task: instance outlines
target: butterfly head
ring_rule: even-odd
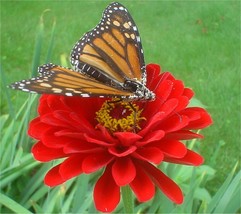
[[[126,80],[124,84],[124,88],[127,89],[135,93],[130,97],[131,100],[146,101],[154,101],[155,99],[155,93],[150,90],[142,83],[138,81],[132,80]]]

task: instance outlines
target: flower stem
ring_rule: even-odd
[[[134,213],[134,208],[133,210],[134,205],[133,202],[132,193],[130,188],[129,185],[125,185],[127,186],[122,187],[122,196],[124,207],[125,213]]]

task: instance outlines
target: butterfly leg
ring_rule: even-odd
[[[133,117],[134,124],[133,128],[133,132],[136,133],[137,123],[137,112],[135,108],[130,101],[129,103],[128,101],[129,105],[133,111],[134,112]]]
[[[123,100],[120,98],[114,100],[113,99],[108,101],[107,102],[109,106],[112,102],[114,104],[121,102]]]

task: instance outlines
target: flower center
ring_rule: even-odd
[[[122,131],[120,132],[129,131],[135,132],[141,129],[140,126],[140,122],[145,119],[145,117],[141,117],[141,112],[142,112],[136,104],[126,102],[124,101],[114,100],[112,101],[105,101],[102,106],[100,110],[96,113],[96,119],[100,124],[104,126],[111,132]]]

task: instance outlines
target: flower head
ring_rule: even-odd
[[[203,136],[192,131],[210,126],[212,120],[208,113],[202,108],[196,107],[187,107],[194,94],[192,90],[184,87],[183,82],[174,78],[169,72],[160,73],[159,65],[151,64],[147,67],[147,87],[156,94],[156,100],[151,102],[136,102],[132,103],[121,101],[98,98],[87,98],[50,95],[42,95],[38,109],[39,116],[30,122],[29,135],[39,141],[31,149],[36,160],[46,162],[61,158],[64,158],[63,162],[49,170],[45,177],[45,184],[52,187],[60,184],[83,173],[92,173],[104,169],[94,188],[94,201],[97,209],[104,212],[112,212],[120,201],[120,186],[129,185],[139,201],[143,202],[152,198],[155,193],[155,186],[161,189],[167,197],[177,204],[183,203],[183,196],[179,186],[156,167],[164,161],[174,163],[198,166],[203,163],[203,158],[195,152],[188,149],[182,141],[195,138],[201,138]]]

